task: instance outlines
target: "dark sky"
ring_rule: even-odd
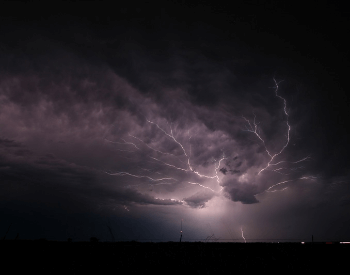
[[[92,235],[104,241],[112,241],[108,226],[117,240],[144,240],[179,241],[181,222],[184,241],[212,239],[241,241],[248,240],[311,240],[311,234],[317,240],[350,241],[349,129],[349,13],[344,13],[345,7],[320,1],[307,7],[294,1],[277,5],[249,3],[235,6],[213,2],[164,1],[150,4],[132,2],[117,6],[104,2],[55,2],[45,6],[40,2],[4,2],[0,19],[0,238],[11,226],[6,238],[39,239],[87,241]]]

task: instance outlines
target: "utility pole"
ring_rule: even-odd
[[[180,238],[180,242],[181,244],[182,236],[182,218],[181,221],[181,225]]]
[[[108,222],[107,227],[111,235],[113,243],[114,242],[115,242],[114,234],[113,233],[110,225],[110,221],[108,219]]]
[[[10,226],[9,226],[7,231],[3,238],[4,241],[6,237],[12,224],[11,222]]]

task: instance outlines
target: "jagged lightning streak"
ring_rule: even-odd
[[[187,153],[183,145],[174,137],[172,129],[170,130],[170,134],[163,129],[156,123],[149,120],[146,121],[148,122],[155,125],[156,127],[162,131],[165,135],[169,137],[176,143],[180,146],[183,152],[187,159],[187,163],[190,171],[194,172],[196,174],[201,177],[211,178],[212,180],[216,176],[212,177],[200,174],[199,172],[195,171],[191,165],[190,160],[190,158]]]
[[[192,136],[188,138],[190,144],[189,153],[186,151],[185,147],[174,135],[172,127],[170,125],[170,132],[168,132],[161,127],[156,123],[147,119],[146,120],[147,122],[154,125],[169,138],[179,146],[183,152],[182,156],[186,157],[186,163],[179,158],[182,155],[175,155],[169,152],[165,152],[151,146],[141,139],[133,135],[127,134],[131,137],[142,143],[147,147],[153,151],[160,154],[175,157],[181,162],[187,166],[186,168],[182,167],[176,165],[162,160],[158,158],[151,156],[147,156],[151,159],[165,166],[182,171],[186,173],[190,172],[196,175],[201,178],[216,179],[217,184],[220,184],[220,179],[218,173],[221,163],[226,158],[224,153],[220,160],[215,160],[214,169],[214,175],[209,175],[203,174],[195,170],[191,163],[191,157],[192,153],[190,140]],[[144,174],[139,175],[134,173],[124,172],[117,172],[115,173],[108,173],[106,174],[117,176],[128,176],[138,178],[145,178],[150,180],[154,182],[160,182],[156,184],[150,184],[152,187],[153,185],[170,184],[170,183],[162,181],[175,180],[176,182],[176,179],[170,177],[160,178],[154,178]],[[197,182],[188,181],[187,183],[191,185],[196,185],[202,188],[207,189],[215,193],[215,190],[209,187],[204,185]],[[105,139],[112,143],[130,145],[134,146],[136,149],[140,150],[140,148],[135,144],[122,139],[123,143],[121,142],[115,142]],[[145,171],[150,172],[150,169],[140,168]],[[223,188],[222,186],[220,192]],[[189,130],[188,133],[189,136]]]
[[[123,143],[114,141],[111,141],[105,138],[105,140],[111,143],[120,144],[125,145],[125,144],[134,146],[134,147],[139,150],[141,149],[137,147],[134,143],[125,141],[124,139],[120,139],[124,142]]]
[[[156,158],[152,157],[150,157],[150,158],[162,163],[163,164],[167,166],[173,167],[173,168],[187,172],[189,171],[188,169],[184,169],[168,163],[162,161]]]
[[[250,128],[249,129],[246,125],[246,130],[244,131],[248,131],[254,133],[261,141],[267,154],[269,155],[270,159],[267,164],[266,167],[262,168],[258,173],[258,175],[265,170],[271,166],[276,166],[282,163],[286,163],[288,161],[281,161],[276,163],[272,163],[276,157],[280,155],[285,149],[288,145],[290,140],[290,135],[291,127],[289,124],[289,115],[286,108],[287,108],[287,104],[286,99],[281,96],[278,94],[278,90],[279,86],[277,85],[282,81],[278,82],[273,78],[274,81],[276,86],[275,87],[275,95],[279,98],[283,100],[284,108],[283,106],[284,113],[287,117],[286,122],[288,130],[287,131],[287,138],[286,142],[282,148],[278,152],[274,154],[272,153],[268,150],[264,140],[260,135],[258,132],[259,130],[258,125],[256,122],[256,117],[254,113],[254,115],[253,126],[249,120],[242,116],[243,118],[248,124]],[[288,162],[291,163],[297,163],[308,160],[310,158],[309,156],[294,162]],[[275,172],[277,171],[275,170],[271,170]]]
[[[206,178],[211,179],[216,179],[219,184],[220,180],[217,171],[220,166],[221,161],[227,158],[223,156],[218,162],[218,165],[215,165],[215,174],[214,176],[210,176],[202,174],[197,171],[193,168],[191,164],[190,159],[191,154],[189,155],[184,147],[174,136],[172,129],[170,130],[170,134],[167,132],[156,123],[152,121],[148,120],[146,121],[152,124],[153,124],[159,129],[167,136],[171,138],[172,140],[180,146],[183,152],[187,159],[187,164],[189,169],[184,169],[162,161],[155,158],[151,157],[152,158],[163,163],[165,165],[172,167],[176,169],[185,171],[186,172],[190,171],[196,174],[197,176]],[[204,186],[198,184],[199,186],[204,187]]]
[[[318,177],[310,176],[303,176],[305,177],[295,178],[297,179],[286,180],[275,184],[271,186],[267,189],[264,191],[262,192],[271,192],[282,191],[286,189],[287,189],[287,187],[280,190],[276,190],[270,191],[269,190],[277,186],[285,183],[294,181],[299,180],[316,180],[317,178]]]
[[[290,173],[283,173],[279,171],[284,170],[288,170],[286,169],[294,171],[300,169],[305,168],[302,166],[298,166],[300,167],[288,168],[278,168],[270,171],[273,171],[280,174],[285,175],[290,175]]]
[[[160,127],[159,126],[158,124],[146,119],[147,121],[148,122],[152,124],[157,125],[155,126],[159,129],[166,135],[172,139],[181,147],[183,152],[184,152],[185,156],[188,157],[188,156],[185,149],[184,148],[181,143],[176,140],[172,133],[172,129],[171,132],[171,134],[168,133]]]
[[[216,174],[215,176],[217,180],[217,183],[220,184],[220,180],[218,176],[218,173],[217,172],[220,166],[221,161],[225,159],[227,159],[224,155],[223,156],[219,161],[217,167],[215,164],[215,174]],[[223,189],[222,185],[220,191],[224,190]]]
[[[175,155],[170,153],[161,151],[154,148],[150,146],[145,142],[139,138],[129,134],[129,136],[130,136],[138,140],[144,144],[149,148],[154,151],[165,155],[172,155],[170,156],[179,157]]]
[[[189,184],[196,185],[200,186],[200,187],[208,189],[212,191],[213,192],[215,192],[212,188],[202,185],[198,183],[192,182],[188,182]]]
[[[148,176],[144,176],[136,175],[130,173],[124,172],[111,173],[105,172],[106,174],[114,176],[124,176],[126,175],[138,178],[146,178],[152,181],[156,181],[169,180],[171,179],[176,181],[176,179],[172,178],[165,178],[155,179]]]
[[[241,230],[242,238],[243,238],[245,243],[246,243],[246,238],[245,240],[244,233],[242,228],[241,226]]]

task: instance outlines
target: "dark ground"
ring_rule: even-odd
[[[328,272],[341,271],[346,266],[350,253],[350,245],[343,244],[299,243],[216,243],[148,243],[130,242],[108,243],[36,241],[1,241],[0,246],[2,256],[1,263],[3,270],[8,268],[11,273],[24,272],[35,272],[35,274],[79,274],[94,273],[123,274],[137,271],[138,274],[218,274],[227,273],[231,274],[243,271],[274,271],[281,272],[292,271],[324,271]]]

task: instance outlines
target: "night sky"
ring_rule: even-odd
[[[205,240],[232,241],[303,240],[327,240],[350,241],[349,106],[349,14],[343,6],[319,1],[307,6],[298,3],[229,5],[218,2],[192,1],[163,1],[158,4],[133,3],[117,5],[103,2],[57,2],[48,4],[12,1],[2,4],[0,25],[0,239],[10,227],[6,239],[36,239],[86,241],[93,236],[105,242],[114,240],[179,241],[182,222],[183,241]]]

